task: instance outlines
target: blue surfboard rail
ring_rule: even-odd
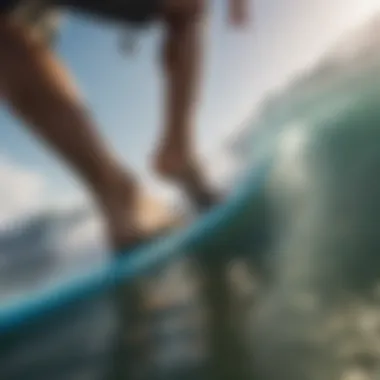
[[[180,255],[184,255],[196,250],[202,249],[210,237],[222,232],[237,216],[242,208],[252,199],[252,195],[259,192],[265,183],[269,170],[269,160],[264,160],[263,165],[248,171],[248,175],[239,187],[226,202],[208,213],[194,224],[181,231],[146,244],[111,261],[107,264],[91,270],[87,273],[78,274],[41,290],[12,299],[8,302],[0,304],[0,334],[12,332],[25,325],[56,311],[61,310],[81,300],[89,298],[108,290],[122,283],[137,277],[159,265],[163,265]]]

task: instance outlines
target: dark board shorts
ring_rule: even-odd
[[[94,16],[105,21],[111,21],[138,25],[146,23],[156,18],[159,13],[161,0],[0,0],[0,14],[4,16],[9,17],[25,24],[37,30],[45,40],[52,42],[59,29],[59,23],[61,12],[67,10],[90,16]]]

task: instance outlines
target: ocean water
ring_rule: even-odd
[[[199,271],[190,261],[176,260],[166,268],[139,281],[139,286],[144,295],[144,308],[141,320],[133,325],[121,325],[115,302],[111,293],[103,294],[74,306],[65,308],[57,313],[27,325],[14,333],[0,336],[0,380],[89,379],[117,380],[124,377],[127,372],[132,379],[149,379],[208,378],[208,361],[206,312],[199,287]],[[63,217],[52,214],[38,216],[25,224],[16,231],[10,229],[3,232],[0,238],[1,253],[7,257],[0,269],[0,287],[3,301],[49,285],[59,279],[107,260],[107,255],[96,246],[99,242],[80,244],[62,246],[62,239],[69,239],[91,222],[87,217],[76,220],[69,215]],[[120,337],[134,341],[133,347],[145,349],[142,362],[137,354],[118,353]]]
[[[378,379],[380,375],[380,324],[379,271],[380,176],[380,65],[379,42],[380,18],[378,17],[343,40],[314,67],[301,75],[268,100],[263,108],[254,134],[273,148],[275,159],[267,192],[275,211],[276,241],[271,253],[272,280],[259,294],[255,310],[250,319],[250,338],[253,372],[257,378],[272,380],[367,380]]]

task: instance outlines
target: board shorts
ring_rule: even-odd
[[[4,1],[0,0],[0,14],[9,17],[17,23],[28,27],[32,33],[36,35],[45,42],[50,45],[53,44],[57,36],[61,22],[61,12],[59,9],[52,7],[46,7],[41,0],[30,0]]]
[[[120,22],[136,25],[142,25],[155,19],[158,15],[160,8],[161,0],[0,0],[0,15],[4,15],[31,28],[31,31],[35,33],[45,41],[50,44],[54,42],[58,33],[62,16],[62,11],[69,10],[86,15],[97,17],[104,20]]]

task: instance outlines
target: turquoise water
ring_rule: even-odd
[[[204,349],[204,326],[201,303],[198,297],[189,289],[186,293],[173,292],[172,301],[166,300],[166,305],[159,304],[150,296],[152,305],[148,306],[140,323],[129,325],[127,329],[119,324],[111,295],[105,294],[60,311],[31,324],[27,324],[10,334],[2,334],[0,341],[1,352],[0,359],[2,379],[108,379],[115,378],[115,360],[117,356],[118,338],[122,333],[127,337],[131,330],[144,329],[143,341],[151,350],[145,363],[137,365],[135,356],[128,363],[128,357],[124,357],[117,365],[122,365],[121,371],[132,372],[130,367],[133,363],[133,371],[138,371],[133,378],[145,377],[151,378],[153,374],[161,373],[166,378],[193,376],[200,377],[205,370],[204,363],[206,356]],[[164,280],[167,275],[162,275]]]

